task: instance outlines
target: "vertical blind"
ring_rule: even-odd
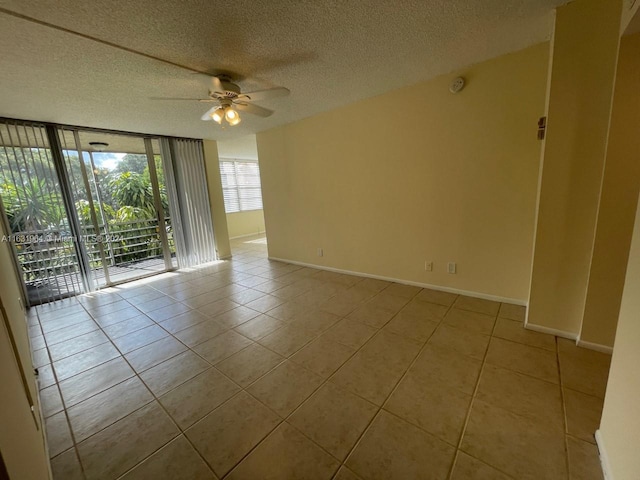
[[[171,212],[174,219],[180,218],[178,222],[174,220],[175,232],[183,241],[176,240],[176,246],[182,243],[182,247],[177,248],[178,263],[181,268],[191,266],[216,260],[216,254],[204,159],[202,141],[198,140],[180,139],[173,138],[161,140],[162,156],[166,163],[164,167],[165,171],[171,170],[172,174],[165,178],[170,198],[174,199],[175,211]]]
[[[220,164],[220,168],[226,214],[236,212],[263,209],[262,200],[259,167],[257,161],[243,160],[221,159]]]

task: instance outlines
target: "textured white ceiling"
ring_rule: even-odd
[[[117,0],[0,0],[0,116],[37,120],[159,134],[218,139],[250,134],[434,77],[548,39],[552,24],[552,10],[568,0],[353,0],[240,0],[223,2],[200,0],[142,0],[125,2]],[[203,72],[227,72],[235,74],[243,91],[282,85],[291,90],[291,96],[258,103],[277,112],[267,119],[244,115],[242,124],[224,129],[213,123],[198,119],[208,108],[206,104],[152,100],[148,97],[206,97],[208,77],[148,57],[156,57]],[[147,57],[109,45],[110,43],[142,53]]]

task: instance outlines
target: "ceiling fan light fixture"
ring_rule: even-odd
[[[221,124],[223,119],[224,119],[224,109],[222,108],[217,108],[211,115],[212,121],[213,119],[216,123]]]
[[[225,117],[228,123],[232,126],[236,125],[241,122],[240,116],[236,110],[235,110],[231,107],[227,107],[225,110]]]

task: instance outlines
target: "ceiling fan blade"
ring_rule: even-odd
[[[204,114],[202,115],[201,120],[208,121],[208,120],[212,120],[211,113],[212,115],[214,111],[220,107],[216,106],[210,109]]]
[[[287,88],[283,87],[276,87],[274,88],[254,91],[252,92],[246,92],[239,95],[239,99],[243,100],[247,99],[253,101],[257,101],[274,98],[285,96],[291,92]]]
[[[218,77],[212,75],[211,80],[211,91],[219,94],[224,96],[226,91],[221,81]]]
[[[235,103],[234,101],[234,106],[240,111],[245,112],[259,116],[264,117],[268,117],[274,113],[274,111],[259,106],[254,104],[242,103]]]

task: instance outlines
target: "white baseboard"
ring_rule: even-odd
[[[589,349],[608,354],[613,354],[613,347],[608,346],[585,341],[578,338],[576,341],[577,346]]]
[[[549,334],[563,338],[564,338],[576,341],[579,336],[575,333],[569,332],[539,325],[525,322],[524,328],[530,330],[535,331],[541,333]]]
[[[521,306],[526,306],[526,301],[511,298],[492,295],[478,292],[470,291],[430,284],[389,277],[336,268],[275,257],[267,257],[271,260],[323,270],[362,277],[381,280],[425,288],[483,299],[513,304]]]
[[[595,431],[595,437],[597,446],[599,451],[599,455],[602,469],[605,480],[614,480],[613,474],[609,460],[600,429]]]

